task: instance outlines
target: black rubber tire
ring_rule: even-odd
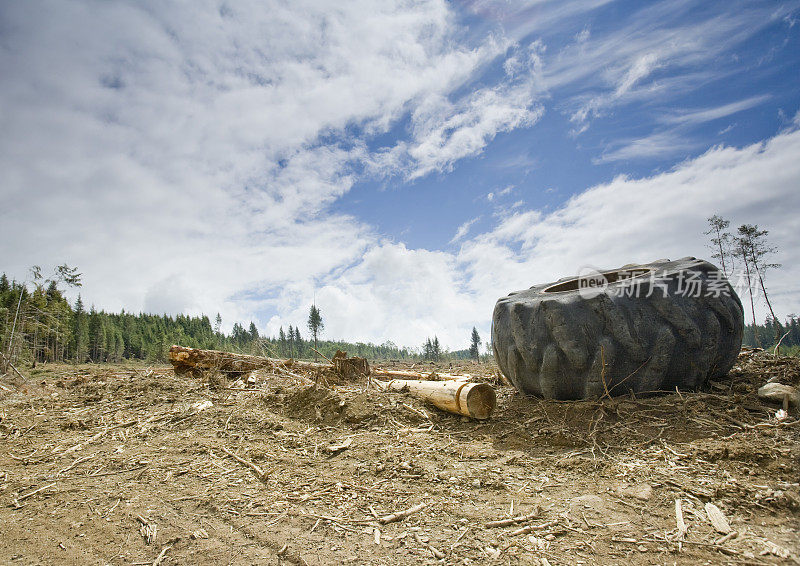
[[[630,392],[643,393],[681,389],[695,390],[709,379],[725,375],[734,364],[741,348],[744,327],[742,302],[717,267],[705,261],[688,257],[675,261],[664,260],[602,272],[599,281],[607,280],[607,286],[586,287],[587,279],[573,277],[510,294],[497,302],[493,313],[492,341],[495,358],[502,372],[517,389],[526,394],[561,400],[593,398]]]

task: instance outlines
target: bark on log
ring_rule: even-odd
[[[496,395],[494,389],[487,383],[469,383],[462,381],[430,381],[402,379],[389,381],[384,385],[387,389],[397,391],[406,391],[419,398],[429,401],[439,408],[454,413],[478,419],[486,419],[490,417],[496,406]]]
[[[265,368],[306,369],[316,370],[321,369],[331,369],[332,365],[320,363],[300,361],[292,359],[277,359],[212,350],[196,349],[175,345],[170,348],[169,358],[176,373],[191,371],[207,371],[212,370],[231,375],[238,375]]]

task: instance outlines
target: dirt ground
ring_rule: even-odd
[[[797,385],[800,380],[800,359],[745,354],[729,376],[702,392],[560,403],[527,398],[496,382],[494,366],[463,363],[437,369],[485,378],[498,387],[498,409],[489,421],[475,421],[440,411],[404,393],[387,393],[368,387],[367,380],[316,388],[291,377],[258,371],[243,390],[174,374],[170,368],[127,365],[47,366],[25,371],[26,381],[0,381],[0,563],[7,564],[567,564],[797,564],[800,551],[800,421],[795,407],[783,421],[775,418],[777,407],[758,400],[755,390],[769,379]],[[731,527],[715,529],[709,519],[709,503],[719,508]],[[390,523],[378,519],[416,506],[416,512]],[[686,526],[685,536],[677,527],[676,500]],[[382,368],[409,366],[381,362]],[[515,517],[504,525],[486,524]]]

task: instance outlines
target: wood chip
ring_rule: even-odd
[[[721,534],[726,535],[732,532],[732,529],[727,519],[722,511],[715,505],[711,502],[705,504],[705,510],[709,520],[713,527]]]
[[[152,523],[143,517],[139,515],[137,519],[141,524],[139,531],[140,535],[143,537],[146,544],[152,544],[156,540],[157,534],[157,525],[154,523]]]
[[[153,560],[152,566],[160,566],[164,559],[167,553],[174,545],[179,539],[175,539],[163,547],[160,553],[154,561]]]
[[[509,533],[509,536],[514,536],[522,534],[526,534],[535,531],[539,530],[543,530],[554,526],[558,524],[558,518],[538,525],[530,525],[520,528]]]
[[[681,540],[685,539],[688,530],[684,520],[682,508],[682,503],[680,498],[675,500],[675,509],[676,521],[678,532],[678,539]]]
[[[237,455],[223,446],[221,450],[241,464],[248,467],[252,470],[259,480],[264,481],[268,478],[268,473],[264,472],[259,466]]]
[[[400,521],[411,515],[420,511],[425,508],[427,504],[423,502],[403,511],[398,512],[394,513],[378,518],[379,523],[384,524]]]
[[[332,455],[335,455],[349,448],[352,443],[352,437],[347,437],[343,442],[335,444],[331,444],[326,447],[326,451]]]
[[[194,540],[203,539],[207,539],[210,537],[209,536],[208,532],[204,529],[200,528],[190,533],[190,538]]]
[[[487,522],[485,528],[502,527],[525,522],[539,517],[541,513],[541,509],[537,506],[531,513],[514,517]]]
[[[18,503],[35,495],[43,491],[55,486],[57,483],[53,482],[37,489],[24,495],[19,496],[15,499],[15,503],[19,504]]]

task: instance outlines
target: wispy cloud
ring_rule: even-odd
[[[468,233],[473,225],[480,220],[481,217],[479,216],[463,223],[459,226],[455,234],[449,243],[452,244],[456,243],[465,237]]]
[[[769,100],[771,95],[760,95],[751,97],[738,101],[715,107],[692,110],[685,110],[668,116],[664,118],[664,122],[668,124],[686,125],[689,124],[698,124],[720,119],[757,106]]]
[[[655,130],[646,136],[639,138],[613,141],[600,156],[593,160],[596,164],[609,162],[683,155],[702,146],[697,141],[693,141],[685,132],[690,127],[727,117],[757,106],[770,99],[771,95],[761,95],[718,106],[670,113],[660,118],[660,122],[666,126]],[[726,133],[732,126],[720,131],[718,135]]]
[[[673,132],[658,132],[644,137],[616,142],[599,156],[593,160],[596,164],[621,161],[671,156],[678,156],[697,148],[697,144],[687,141],[681,136]]]
[[[581,36],[558,52],[548,52],[543,62],[542,85],[553,96],[559,100],[558,105],[569,117],[574,126],[573,135],[579,135],[589,129],[594,120],[611,114],[618,108],[637,102],[666,105],[713,80],[720,80],[733,71],[731,65],[722,63],[724,54],[751,38],[771,22],[769,9],[749,6],[722,14],[718,13],[687,22],[686,15],[691,4],[687,2],[674,3],[660,2],[643,6],[620,27],[601,33],[592,33],[589,37]]]

